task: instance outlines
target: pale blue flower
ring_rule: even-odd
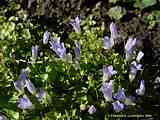
[[[51,45],[50,49],[52,49],[60,58],[64,58],[66,55],[66,48],[64,47],[64,43],[60,43],[60,38],[54,38],[54,40],[50,41],[50,45]]]
[[[21,71],[18,79],[21,80],[27,80],[28,78],[27,70],[26,69],[22,69]]]
[[[50,32],[46,31],[43,36],[43,44],[47,44],[50,38]]]
[[[133,51],[136,44],[136,38],[132,39],[134,38],[130,37],[129,38],[127,41],[126,46],[125,44],[125,49],[126,57],[125,57],[128,62],[131,58],[132,60]]]
[[[39,102],[41,102],[47,97],[47,93],[43,90],[40,88],[38,88],[36,92],[36,97]]]
[[[116,39],[119,37],[119,36],[116,24],[112,22],[111,22],[110,26],[111,38]]]
[[[109,80],[110,79],[112,75],[116,74],[118,72],[115,70],[113,70],[113,66],[112,65],[106,66],[108,65],[103,65],[103,81]]]
[[[120,86],[118,90],[116,94],[115,92],[114,98],[120,101],[123,101],[126,97],[125,93],[124,92],[124,88],[123,90]]]
[[[26,81],[24,80],[18,80],[14,82],[15,89],[20,92],[23,92],[26,85]]]
[[[137,64],[136,61],[133,61],[130,66],[129,77],[130,81],[133,81],[135,78],[137,74],[137,71],[140,70],[141,70],[142,65],[141,64]]]
[[[136,89],[136,93],[139,95],[144,95],[145,91],[145,84],[144,80],[141,80],[140,83],[140,85],[138,89]]]
[[[129,37],[129,39],[128,39],[126,44],[125,47],[125,51],[129,52],[129,53],[133,51],[133,48],[136,44],[136,38],[133,39],[133,37]]]
[[[79,61],[80,57],[80,41],[76,41],[75,44],[75,48],[74,48],[76,59],[78,59]]]
[[[36,93],[36,89],[34,85],[30,80],[26,80],[26,86],[28,90],[31,94],[35,94]]]
[[[15,81],[14,84],[16,90],[20,92],[24,91],[24,89],[26,86],[26,81],[28,78],[27,79],[28,75],[27,77],[27,71],[24,69],[22,69],[20,74],[18,80]]]
[[[96,111],[96,107],[95,109],[94,105],[91,105],[88,110],[88,113],[91,114],[95,113]]]
[[[80,24],[80,18],[78,16],[74,19],[71,19],[70,25],[71,24],[75,31],[76,32],[80,32],[81,31]]]
[[[119,112],[123,110],[124,108],[124,104],[119,102],[120,101],[115,101],[117,102],[112,103],[114,111],[117,112]]]
[[[18,103],[18,108],[23,109],[31,109],[32,108],[32,104],[28,97],[25,95],[23,95],[23,96],[19,98]]]
[[[112,82],[114,81],[110,80],[109,82],[103,82],[102,85],[101,89],[100,89],[102,92],[107,102],[108,101],[112,101]]]
[[[110,49],[112,47],[110,42],[110,38],[107,36],[105,36],[103,41],[104,45],[104,49]]]
[[[33,46],[32,47],[32,60],[36,60],[38,56],[38,52],[39,46],[37,45]]]
[[[144,55],[145,54],[141,51],[140,50],[136,58],[137,63],[138,61],[139,63],[141,59],[142,59]]]

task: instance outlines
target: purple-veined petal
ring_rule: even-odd
[[[19,98],[18,103],[18,108],[23,109],[31,109],[32,108],[32,104],[28,97],[25,95],[23,95],[23,96]]]
[[[126,44],[125,47],[125,51],[130,52],[128,53],[132,53],[133,49],[136,44],[136,38],[133,39],[132,37],[128,37],[130,38],[128,39]]]
[[[28,79],[27,72],[25,69],[22,69],[20,74],[18,80],[15,81],[14,84],[16,90],[20,92],[23,92],[25,87],[26,87],[26,80]]]
[[[96,111],[96,107],[95,109],[94,105],[91,105],[88,110],[88,113],[91,114],[95,113]]]
[[[26,80],[26,86],[28,90],[31,94],[35,94],[36,93],[36,89],[34,85],[30,80]]]
[[[136,44],[136,38],[133,39],[133,37],[129,37],[125,46],[125,58],[128,62],[129,61],[131,60],[133,56],[133,52]]]
[[[119,112],[123,110],[124,108],[124,104],[123,104],[118,101],[117,101],[113,103],[112,103],[114,111],[117,112]]]
[[[39,46],[37,45],[33,46],[32,47],[32,59],[35,60],[36,60],[38,56],[38,52]]]
[[[125,93],[124,92],[124,88],[123,90],[120,86],[118,90],[116,94],[115,92],[114,98],[120,101],[123,101],[126,97]]]
[[[137,62],[141,62],[139,61],[143,58],[144,54],[142,51],[140,51],[137,56],[136,59]]]
[[[104,96],[107,102],[108,101],[112,101],[112,82],[114,81],[110,80],[109,82],[103,82],[102,85],[101,89],[100,89]]]
[[[74,19],[71,19],[70,25],[71,24],[75,31],[76,32],[80,32],[81,31],[80,24],[80,18],[78,16]]]
[[[141,80],[140,83],[140,85],[138,89],[136,89],[136,93],[139,95],[144,95],[145,91],[145,85],[144,80]]]
[[[50,32],[46,31],[43,36],[43,44],[47,44],[49,40],[50,36]]]
[[[112,22],[111,22],[110,26],[111,38],[116,39],[119,37],[119,36],[116,24]]]
[[[64,43],[60,43],[60,39],[59,38],[51,41],[50,40],[50,45],[51,45],[50,49],[52,49],[60,58],[64,58],[66,55],[66,48],[64,47]]]
[[[75,48],[74,48],[76,59],[78,59],[79,61],[80,57],[80,41],[76,41],[75,44]]]
[[[117,73],[117,71],[113,70],[113,66],[112,65],[106,66],[108,65],[103,65],[103,81],[109,80],[111,77],[113,75]]]

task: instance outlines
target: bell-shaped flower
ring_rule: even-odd
[[[130,81],[132,82],[135,78],[137,74],[137,71],[140,70],[141,70],[142,65],[141,64],[137,64],[136,61],[133,61],[130,66],[129,77]]]
[[[36,89],[34,85],[30,80],[26,80],[26,86],[29,92],[34,95],[36,93]]]
[[[139,63],[142,58],[143,58],[144,54],[142,51],[139,51],[139,52],[136,58],[136,61]]]
[[[42,102],[47,96],[47,91],[46,93],[43,89],[39,88],[36,90],[36,97],[39,102]]]
[[[112,45],[109,37],[107,36],[105,36],[103,40],[104,49],[109,49],[114,45]]]
[[[118,38],[119,36],[116,24],[112,22],[111,22],[110,26],[111,38],[115,39],[114,40]]]
[[[75,47],[74,50],[76,59],[78,59],[79,61],[80,57],[80,41],[76,41],[75,43]]]
[[[100,89],[104,96],[107,102],[108,101],[112,101],[112,82],[114,81],[110,80],[109,82],[103,82],[101,88],[102,89]]]
[[[43,36],[43,44],[47,44],[50,38],[50,32],[46,31]]]
[[[24,69],[22,69],[20,74],[18,80],[15,81],[14,84],[16,90],[20,92],[24,91],[24,89],[26,86],[26,80],[28,79],[27,76],[27,71]]]
[[[117,92],[116,94],[115,92],[114,98],[120,101],[121,101],[125,100],[126,96],[124,92],[124,89],[120,87],[119,88]]]
[[[28,97],[25,95],[23,95],[23,96],[19,98],[18,102],[18,106],[17,104],[18,108],[23,109],[31,109],[32,108],[32,104]]]
[[[133,51],[136,44],[136,38],[132,39],[134,38],[130,37],[129,38],[127,41],[126,45],[125,46],[126,60],[129,61],[132,57]]]
[[[103,65],[103,81],[109,80],[110,79],[112,75],[116,74],[118,72],[115,70],[113,70],[113,66],[112,65],[106,66],[108,65]]]
[[[60,38],[54,38],[54,40],[50,41],[50,45],[51,45],[50,49],[54,51],[60,58],[64,58],[66,55],[66,48],[64,47],[64,43],[60,43]]]
[[[28,78],[27,70],[26,69],[22,69],[21,71],[18,79],[21,80],[27,80]]]
[[[123,110],[124,108],[124,104],[119,102],[120,101],[117,101],[112,103],[114,111],[117,112],[119,112]]]
[[[139,96],[144,95],[145,91],[145,84],[144,80],[141,80],[140,83],[140,85],[138,89],[136,89],[136,90],[137,95],[141,95]]]
[[[136,38],[133,39],[133,37],[129,37],[129,39],[128,39],[126,44],[125,47],[125,51],[130,52],[132,51],[134,46],[135,46],[136,42]]]
[[[94,105],[91,105],[88,110],[88,113],[91,114],[95,113],[96,111],[96,107],[95,109]]]
[[[75,31],[76,32],[80,32],[81,31],[80,24],[80,18],[78,16],[74,19],[71,19],[70,25],[71,24]]]
[[[36,60],[38,56],[38,52],[39,46],[37,45],[33,46],[32,47],[32,60]]]

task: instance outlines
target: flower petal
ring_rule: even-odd
[[[46,31],[43,36],[43,44],[47,44],[49,40],[50,36],[50,32]]]
[[[108,101],[112,101],[112,82],[114,81],[110,80],[109,82],[103,82],[102,85],[101,89],[100,89],[102,92],[107,102]]]
[[[117,112],[119,112],[123,110],[124,108],[124,104],[123,104],[118,101],[117,101],[113,103],[112,103],[114,111]]]
[[[92,104],[88,110],[89,114],[92,114],[96,112],[96,107],[95,109],[94,104],[93,106]]]
[[[141,80],[140,83],[140,85],[138,89],[136,89],[136,93],[139,95],[144,95],[145,91],[145,85],[144,80]]]
[[[104,49],[110,49],[111,48],[110,39],[108,36],[105,36],[103,41],[104,43],[103,42],[104,46]]]
[[[76,41],[75,44],[75,50],[74,48],[76,59],[78,59],[79,61],[80,57],[80,41]]]
[[[32,59],[35,60],[36,60],[38,56],[38,52],[39,46],[37,45],[33,46],[32,47]]]
[[[142,51],[140,51],[137,56],[136,59],[137,62],[141,62],[139,61],[143,58],[144,54]]]
[[[36,93],[36,89],[34,85],[30,80],[26,80],[26,86],[28,90],[31,94],[35,94]]]
[[[74,19],[71,19],[70,25],[71,24],[75,31],[76,32],[80,32],[81,31],[80,24],[80,18],[78,16]]]
[[[118,90],[116,94],[115,92],[114,98],[120,101],[123,101],[126,97],[126,96],[123,89],[122,90],[120,86]]]
[[[119,37],[117,27],[115,23],[111,22],[110,26],[111,38],[116,39]]]
[[[31,109],[32,108],[32,104],[28,97],[25,95],[23,95],[23,96],[19,98],[18,103],[18,108],[23,109]]]
[[[66,48],[64,47],[64,43],[60,43],[60,39],[55,38],[57,39],[50,41],[50,45],[51,45],[50,49],[52,49],[60,58],[64,58],[66,55]]]

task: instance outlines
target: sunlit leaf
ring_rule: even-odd
[[[120,6],[117,6],[110,8],[108,12],[108,15],[112,18],[118,20],[120,20],[126,13],[126,12],[125,8],[123,8]]]

